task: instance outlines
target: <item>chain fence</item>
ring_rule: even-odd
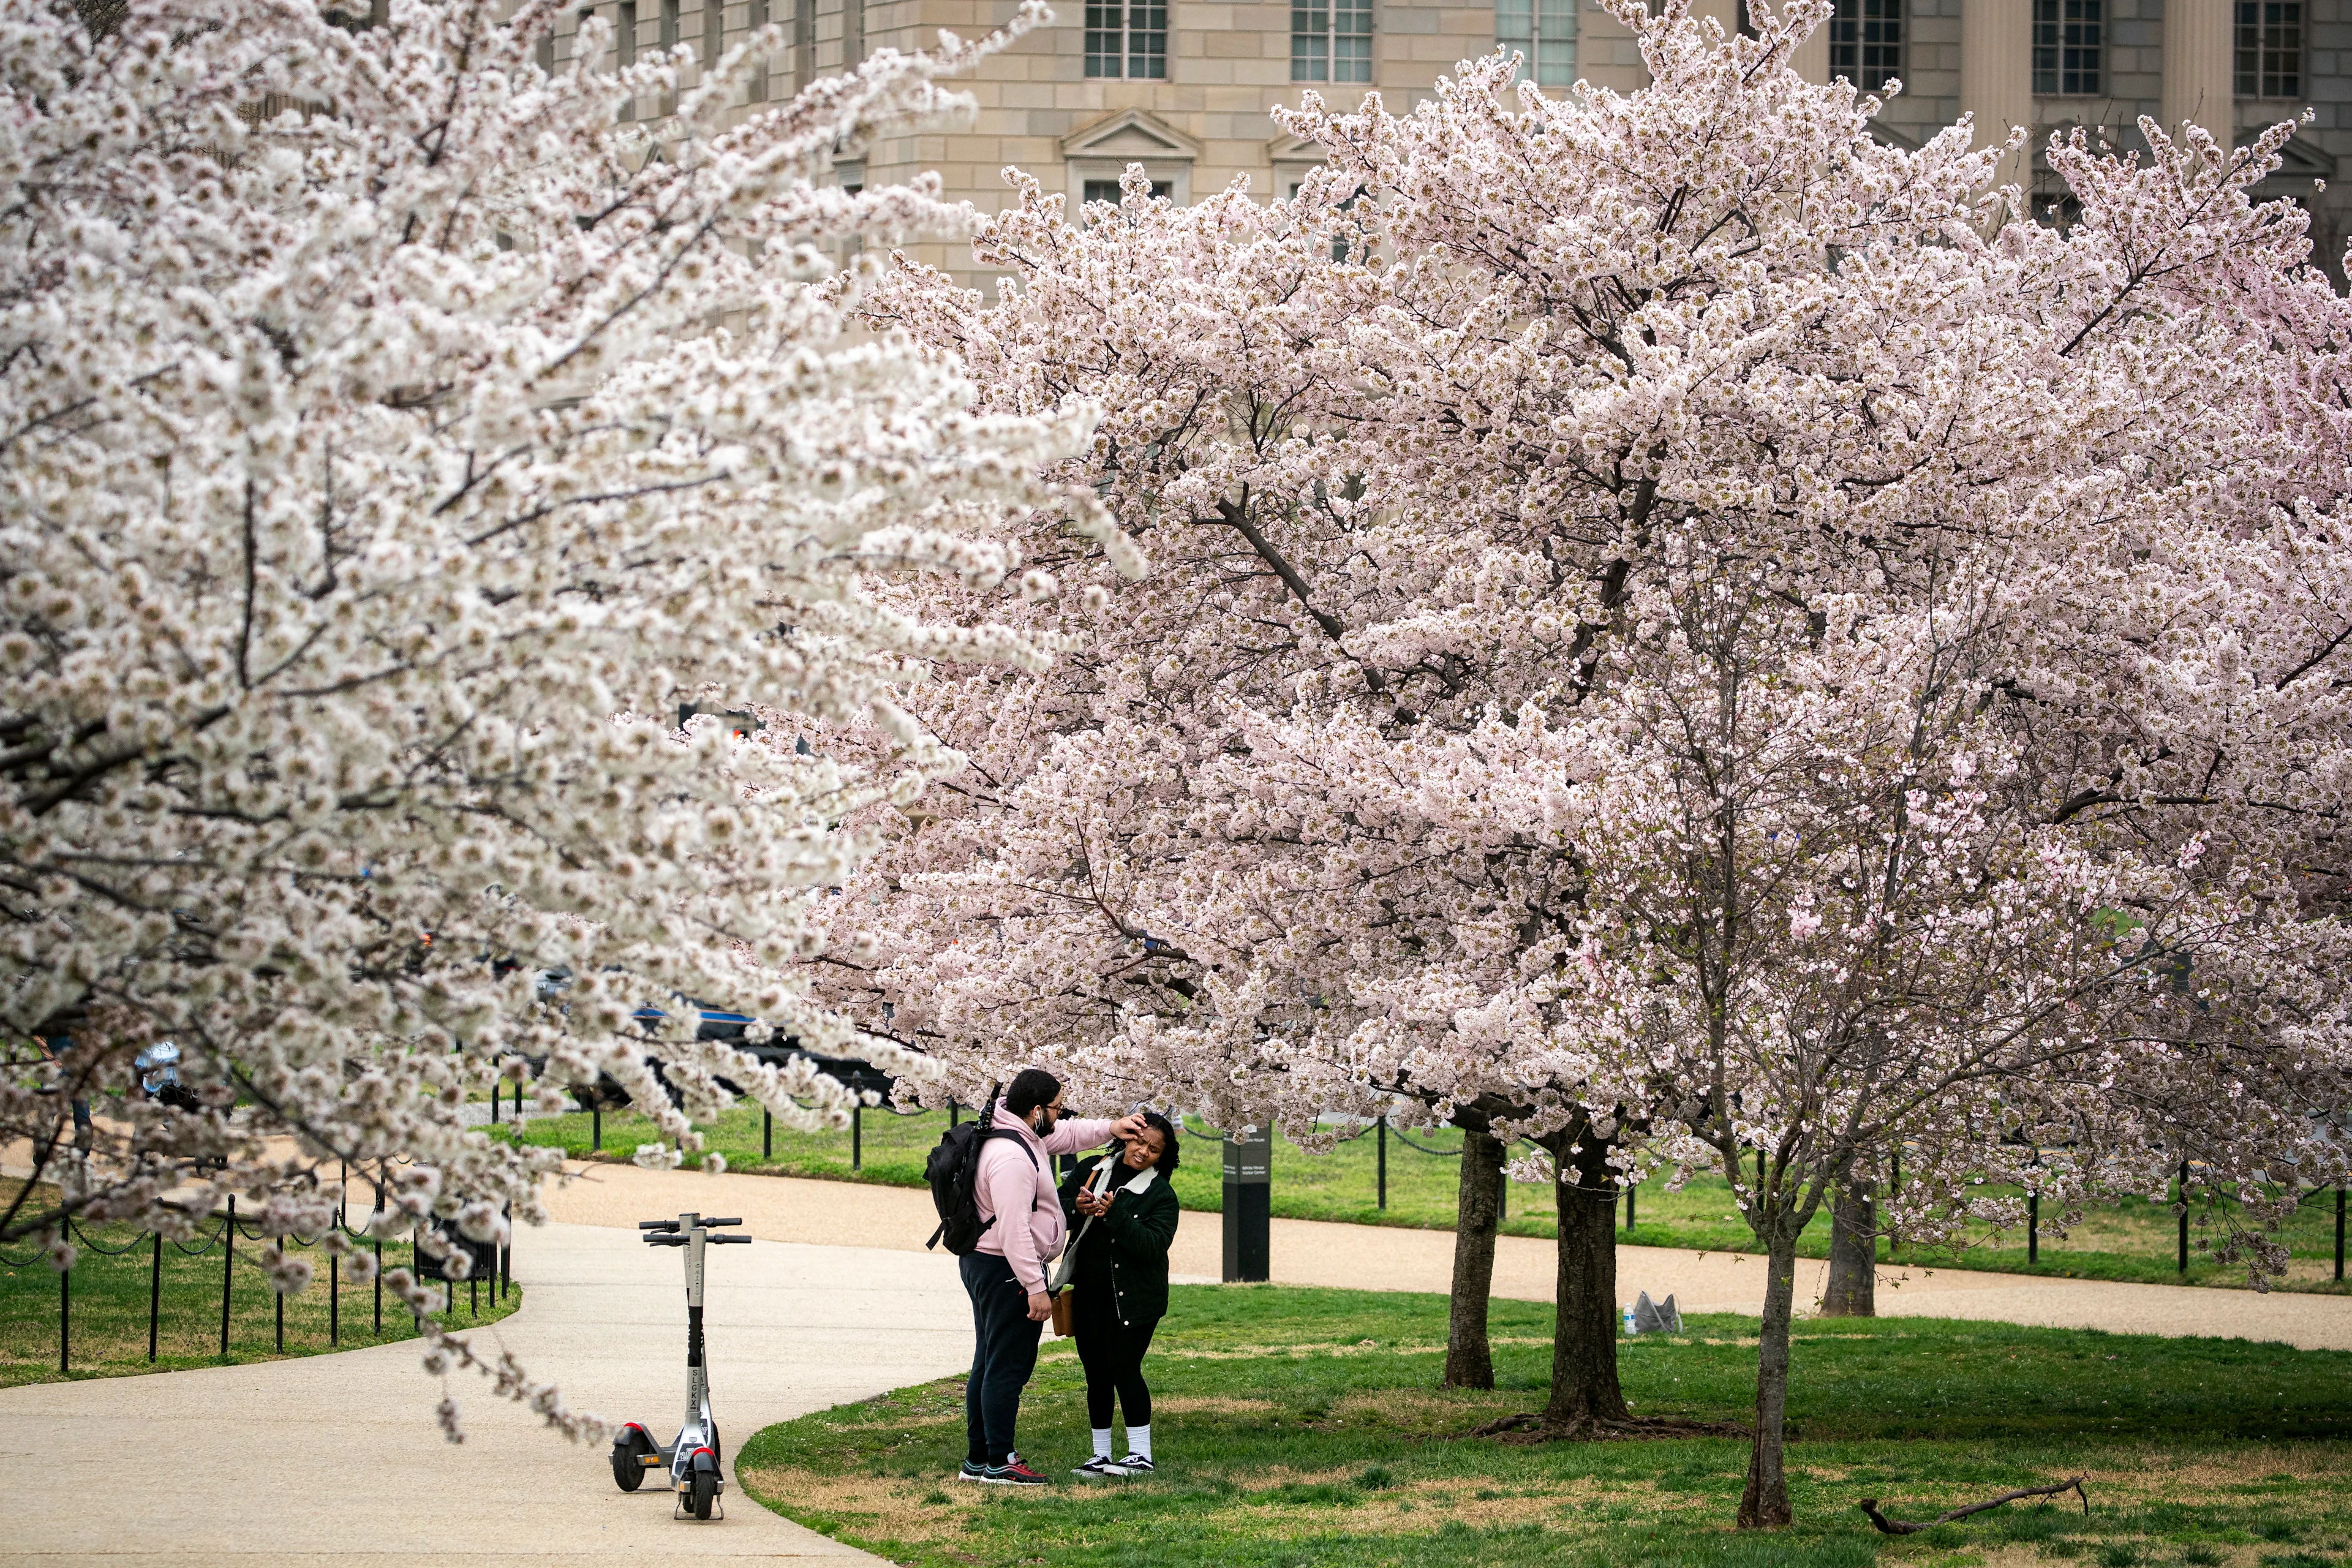
[[[238,1272],[237,1242],[271,1245],[286,1258],[311,1251],[326,1253],[326,1349],[340,1348],[342,1336],[343,1253],[325,1247],[326,1234],[313,1239],[274,1234],[239,1219],[233,1194],[223,1208],[205,1215],[186,1240],[150,1229],[128,1238],[102,1239],[75,1219],[65,1222],[60,1237],[75,1250],[71,1266],[57,1271],[57,1371],[64,1376],[74,1369],[74,1279],[84,1268],[117,1267],[111,1263],[88,1264],[84,1258],[114,1260],[145,1252],[147,1263],[146,1362],[156,1363],[166,1318],[163,1287],[166,1247],[181,1258],[220,1255],[216,1352],[225,1359],[231,1352]],[[505,1303],[511,1292],[512,1244],[475,1244],[451,1234],[450,1245],[469,1251],[474,1266],[467,1278],[468,1315],[478,1319],[486,1285],[493,1307]],[[332,1230],[372,1252],[374,1264],[366,1299],[371,1318],[370,1339],[383,1339],[384,1241],[348,1224],[346,1205],[336,1205]],[[407,1262],[415,1277],[445,1285],[445,1314],[454,1319],[457,1309],[454,1286],[442,1264],[411,1237]],[[12,1276],[54,1267],[46,1249],[22,1257],[0,1249],[0,1268]],[[273,1352],[286,1352],[288,1295],[270,1287]],[[258,1261],[247,1259],[248,1273],[268,1273]],[[9,1297],[17,1299],[16,1279],[11,1278]]]

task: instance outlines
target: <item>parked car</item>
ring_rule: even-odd
[[[750,1016],[698,1005],[697,1040],[727,1041],[749,1058],[774,1067],[796,1058],[813,1061],[820,1071],[854,1089],[875,1092],[882,1105],[889,1105],[892,1076],[860,1059],[827,1056],[803,1049],[793,1037],[772,1037],[755,1044],[745,1039],[753,1020]],[[629,1102],[629,1095],[610,1075],[600,1073],[593,1085],[575,1086],[569,1091],[582,1110],[624,1109]],[[540,995],[550,1001],[559,998],[570,975],[551,971],[540,976]],[[647,1005],[633,1016],[649,1026],[669,1016],[665,1010]],[[676,1103],[681,1097],[670,1085],[659,1061],[649,1058],[647,1061]],[[721,1075],[718,1081],[731,1093],[741,1093],[741,1085]]]

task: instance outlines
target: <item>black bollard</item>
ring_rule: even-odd
[[[1892,1152],[1888,1194],[1890,1199],[1899,1191],[1901,1173],[1899,1144]],[[1887,1238],[1889,1258],[1893,1258],[1899,1250],[1900,1243],[1899,1236],[1890,1226]]]
[[[163,1237],[158,1230],[153,1238],[153,1251],[151,1270],[151,1303],[148,1358],[152,1365],[157,1359]]]
[[[1271,1130],[1259,1129],[1240,1141],[1228,1136],[1223,1144],[1223,1278],[1226,1282],[1266,1280],[1270,1276],[1270,1190]]]
[[[1387,1205],[1387,1128],[1384,1115],[1376,1121],[1376,1151],[1378,1190],[1378,1207],[1384,1211]]]
[[[220,1333],[220,1354],[225,1357],[228,1354],[231,1300],[231,1275],[235,1234],[235,1199],[232,1194],[228,1199],[222,1237],[224,1255],[224,1264]]]
[[[2179,1175],[2178,1198],[2180,1207],[2178,1227],[2178,1272],[2185,1277],[2189,1265],[2189,1225],[2187,1195],[2189,1175],[2189,1163],[2185,1157],[2180,1164]]]

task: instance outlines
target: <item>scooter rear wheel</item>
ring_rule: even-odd
[[[639,1489],[646,1471],[639,1445],[641,1440],[633,1429],[614,1445],[610,1458],[614,1478],[619,1489],[626,1492],[634,1492]]]
[[[718,1476],[713,1472],[698,1469],[691,1478],[690,1508],[696,1520],[709,1520],[718,1488]]]

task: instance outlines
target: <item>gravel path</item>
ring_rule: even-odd
[[[2352,1350],[2352,1297],[2050,1279],[1966,1270],[1883,1268],[1878,1298],[1880,1315],[1948,1317],[2179,1336],[2203,1335],[2284,1342],[2299,1348]],[[633,1215],[691,1204],[743,1215],[754,1234],[781,1240],[919,1251],[937,1222],[926,1190],[732,1173],[718,1176],[596,1163],[551,1196],[557,1217],[580,1224],[633,1223]],[[1286,1284],[1444,1292],[1451,1284],[1452,1233],[1278,1219],[1272,1221],[1272,1277]],[[1616,1266],[1622,1297],[1675,1295],[1683,1310],[1759,1312],[1764,1289],[1764,1262],[1759,1257],[1621,1246]],[[1556,1252],[1548,1240],[1498,1237],[1494,1293],[1512,1300],[1551,1300]],[[1186,1211],[1171,1258],[1179,1277],[1213,1282],[1222,1271],[1221,1215]],[[1800,1305],[1819,1299],[1827,1263],[1808,1258],[1798,1263]]]

